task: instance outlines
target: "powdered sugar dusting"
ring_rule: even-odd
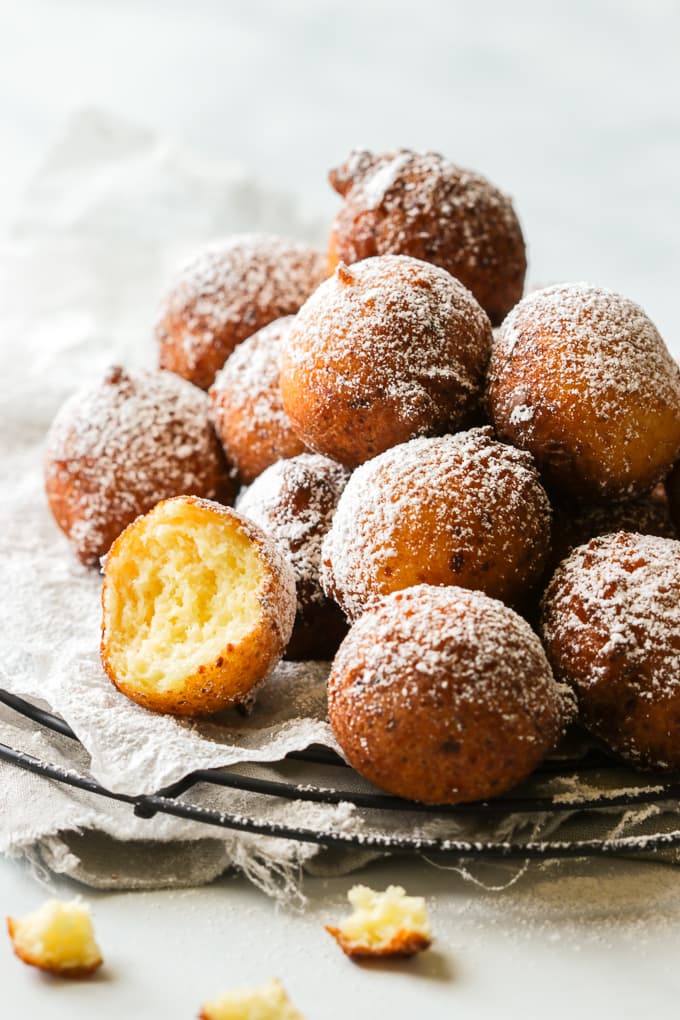
[[[510,422],[513,424],[517,424],[521,422],[528,422],[533,418],[534,412],[533,408],[530,406],[521,404],[514,407],[510,416]]]
[[[205,248],[180,268],[174,288],[167,298],[167,307],[174,311],[192,310],[187,322],[187,336],[198,324],[204,329],[219,330],[225,323],[239,321],[245,294],[259,305],[280,304],[299,307],[307,294],[311,277],[323,278],[321,271],[322,254],[306,245],[267,234],[237,234]]]
[[[312,603],[322,604],[325,600],[319,578],[322,540],[328,530],[339,499],[350,473],[337,463],[319,455],[303,454],[292,459],[279,461],[263,472],[249,488],[243,491],[237,503],[238,511],[257,524],[276,542],[281,546],[291,561],[296,580],[298,612],[304,614],[305,607]]]
[[[647,705],[652,712],[655,703],[669,702],[663,729],[670,739],[678,727],[675,717],[680,706],[680,541],[653,536],[621,532],[597,538],[573,551],[556,573],[545,595],[543,632],[546,645],[558,671],[571,681],[589,704],[592,695],[613,698],[624,715],[636,711],[635,705]],[[623,731],[612,738],[632,758],[644,756],[642,751],[627,741],[630,735]]]
[[[518,343],[530,349],[537,335],[546,333],[558,340],[567,339],[590,390],[609,394],[613,387],[624,393],[639,392],[649,381],[649,372],[667,389],[668,364],[673,362],[657,330],[642,308],[634,302],[609,290],[580,282],[556,285],[532,292],[515,307],[496,334],[492,368],[501,371],[504,362],[512,356]],[[569,359],[564,367],[571,367],[573,362]],[[584,354],[588,355],[588,362],[581,361]],[[606,409],[599,412],[604,418]]]
[[[595,684],[608,674],[611,660],[625,654],[633,677],[635,668],[645,665],[651,657],[661,653],[660,667],[640,692],[647,699],[672,687],[680,687],[680,542],[671,539],[621,532],[594,539],[573,551],[557,571],[545,595],[546,616],[544,632],[547,643],[566,640],[574,651],[586,650],[584,642],[591,648],[590,635],[593,630],[603,640],[596,655],[591,658],[590,675],[581,678],[580,683]]]
[[[351,731],[355,715],[347,706],[361,709],[360,727],[365,726],[365,714],[383,717],[388,705],[398,704],[400,714],[422,711],[423,699],[437,706],[437,712],[450,712],[450,729],[455,733],[457,708],[462,704],[479,706],[497,718],[510,734],[520,718],[534,718],[546,708],[558,721],[553,733],[555,740],[576,712],[574,695],[568,687],[555,683],[539,638],[522,618],[500,602],[483,594],[455,587],[418,586],[387,596],[357,621],[336,657],[329,683],[329,701],[344,696],[343,718]]]
[[[408,163],[410,158],[409,154],[404,152],[381,164],[371,173],[362,179],[361,192],[367,208],[371,209],[376,207],[385,199],[387,191],[396,181],[399,173]]]
[[[409,541],[412,551],[419,541],[417,533],[410,538],[415,504],[426,505],[434,543],[444,545],[454,562],[457,555],[474,560],[485,554],[510,563],[517,556],[518,524],[521,520],[523,532],[542,534],[545,554],[550,518],[550,507],[529,455],[494,441],[490,428],[481,428],[451,436],[411,440],[384,453],[358,468],[348,482],[322,549],[322,582],[326,591],[334,595],[350,618],[356,618],[380,593],[383,577],[399,570],[404,554],[403,543]],[[431,548],[421,548],[418,561],[427,572]],[[485,553],[480,551],[484,540],[494,549]],[[541,558],[541,542],[534,551],[537,564]]]
[[[489,368],[489,398],[493,419],[500,433],[519,445],[532,450],[546,440],[546,433],[567,444],[562,456],[578,461],[580,457],[597,456],[602,445],[600,478],[591,481],[607,495],[615,465],[608,463],[608,456],[622,458],[626,472],[635,473],[635,465],[655,423],[664,421],[670,407],[677,409],[677,425],[667,436],[668,426],[659,425],[659,444],[669,447],[656,477],[645,478],[637,489],[633,478],[617,496],[647,489],[666,472],[680,446],[680,372],[653,323],[637,304],[613,292],[582,283],[556,285],[527,295],[510,313],[496,336]],[[583,436],[579,427],[587,417],[589,435]]]
[[[292,324],[293,316],[286,316],[263,328],[243,342],[234,352],[216,378],[213,389],[216,394],[229,388],[230,406],[239,411],[248,410],[258,423],[268,424],[273,421],[280,426],[288,422],[279,397],[275,401],[273,391],[278,384],[280,360],[280,347]]]
[[[185,364],[189,370],[200,370],[203,357],[209,352],[216,351],[221,355],[220,367],[237,344],[263,326],[277,318],[295,313],[307,297],[326,276],[326,259],[320,252],[306,245],[268,234],[235,234],[223,241],[206,247],[181,268],[170,290],[161,304],[156,330],[161,347],[161,362],[166,356],[166,347],[181,345]],[[201,384],[209,385],[212,378]]]
[[[526,263],[522,234],[511,200],[480,174],[455,165],[434,152],[421,153],[402,149],[381,154],[354,151],[344,165],[331,172],[331,183],[346,199],[337,216],[334,231],[339,257],[349,263],[374,255],[397,253],[411,255],[443,267],[470,287],[495,322],[500,322],[507,311],[521,295]]]
[[[381,204],[395,234],[390,235],[391,248],[380,247],[376,255],[386,251],[407,251],[412,239],[409,233],[414,223],[426,222],[430,228],[427,238],[431,261],[443,266],[451,256],[451,226],[454,221],[462,233],[461,256],[471,268],[495,262],[497,256],[493,249],[492,232],[500,229],[521,241],[521,235],[512,202],[480,174],[450,162],[435,152],[412,152],[406,148],[377,155],[364,152],[354,152],[345,166],[333,172],[353,205],[352,212],[356,215],[358,209],[373,209]],[[344,222],[342,211],[337,220]],[[353,187],[347,188],[348,181],[353,181]]]
[[[108,550],[108,545],[128,523],[162,499],[182,494],[194,494],[219,499],[227,485],[226,467],[208,416],[208,397],[194,385],[168,372],[143,370],[132,372],[116,367],[109,369],[100,384],[89,385],[73,395],[59,410],[47,438],[46,485],[59,524],[72,537],[82,559],[91,563]]]
[[[328,404],[328,423],[322,413],[317,429],[333,428],[333,407],[345,409],[354,420],[347,425],[366,433],[377,427],[383,417],[388,416],[400,441],[410,436],[455,429],[479,397],[492,340],[489,320],[469,292],[443,269],[403,256],[390,255],[366,260],[349,267],[341,266],[307,301],[296,318],[283,356],[282,383],[285,407],[311,447],[321,447],[287,399],[286,376],[300,384],[321,405]],[[379,407],[381,413],[360,418],[363,408]],[[394,444],[381,435],[375,438],[380,450]]]
[[[279,385],[280,362],[282,345],[291,328],[293,316],[278,319],[259,330],[240,344],[228,359],[224,367],[218,374],[210,391],[212,419],[229,457],[246,481],[250,481],[266,467],[281,458],[293,456],[303,451],[304,445],[294,431],[283,406]]]
[[[523,707],[531,711],[535,694],[529,688],[532,678],[539,678],[539,685],[553,696],[558,695],[571,718],[575,715],[575,700],[569,688],[554,681],[540,641],[527,622],[502,603],[481,593],[459,588],[419,585],[381,600],[374,610],[364,615],[354,626],[356,636],[339,655],[334,671],[340,672],[353,658],[353,644],[361,643],[361,666],[351,663],[356,697],[361,697],[362,691],[374,685],[400,683],[405,709],[409,708],[410,699],[420,695],[420,684],[411,684],[408,678],[414,672],[445,686],[455,682],[458,699],[474,704],[486,703],[489,708],[496,708],[502,690]],[[451,611],[454,602],[458,611]]]

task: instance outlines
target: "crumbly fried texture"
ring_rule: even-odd
[[[267,468],[282,459],[294,457],[304,452],[305,446],[294,430],[283,408],[279,384],[279,370],[282,345],[292,326],[293,316],[288,316],[275,321],[243,341],[230,356],[210,389],[211,418],[230,463],[234,465],[242,482],[248,486]]]
[[[570,503],[630,499],[645,493],[666,476],[680,452],[680,371],[653,323],[639,306],[618,294],[583,283],[557,285],[529,294],[508,314],[495,339],[488,374],[488,406],[498,437],[532,453],[548,488]]]
[[[350,267],[340,264],[331,278],[320,286],[297,314],[283,349],[280,378],[283,406],[294,428],[309,448],[352,468],[387,449],[414,436],[442,434],[462,429],[479,407],[492,338],[490,321],[471,293],[442,268],[397,254],[365,259]]]
[[[348,629],[346,620],[338,605],[324,595],[320,581],[321,543],[330,526],[340,496],[350,473],[337,463],[317,454],[302,454],[297,457],[280,461],[267,469],[242,494],[237,503],[238,510],[261,527],[263,531],[280,544],[292,564],[296,579],[297,597],[296,624],[286,654],[288,659],[331,659]]]
[[[657,768],[680,768],[680,614],[677,607],[680,588],[680,542],[652,536],[622,532],[596,538],[574,550],[559,568],[545,594],[543,608],[543,635],[546,652],[558,679],[574,687],[584,725],[614,751],[634,764]]]
[[[419,585],[387,596],[360,617],[343,642],[335,658],[328,684],[329,719],[334,733],[349,763],[372,783],[397,796],[432,804],[459,803],[487,799],[504,793],[529,775],[558,741],[575,712],[572,691],[555,682],[540,641],[527,622],[502,603],[479,593],[452,586]]]
[[[322,548],[322,585],[353,621],[383,595],[419,584],[454,585],[476,589],[514,605],[521,605],[532,585],[540,578],[547,557],[550,534],[550,506],[530,455],[494,440],[490,428],[439,437],[416,439],[391,449],[358,468],[348,481]]]
[[[159,366],[177,373],[205,390],[209,388],[228,357],[238,344],[264,326],[281,317],[295,313],[327,274],[326,258],[312,247],[273,235],[261,234],[235,234],[204,249],[180,269],[162,302],[156,326],[156,334],[159,346]]]
[[[301,1013],[292,1005],[281,983],[276,979],[259,987],[241,988],[233,989],[214,999],[204,1003],[199,1014],[200,1020],[304,1020]]]
[[[235,492],[224,455],[209,419],[209,403],[206,395],[193,385],[169,372],[140,370],[130,371],[114,365],[97,381],[74,394],[58,412],[48,433],[45,466],[46,493],[54,519],[71,541],[79,558],[85,565],[96,566],[116,538],[140,514],[148,512],[159,500],[187,493],[229,504]]]
[[[96,940],[88,906],[78,899],[68,902],[52,899],[45,903],[35,911],[20,918],[7,917],[7,926],[15,954],[24,962],[45,971],[68,978],[81,978],[92,974],[103,962]]]
[[[181,497],[158,504],[149,514],[137,519],[115,542],[104,564],[103,611],[101,659],[108,676],[124,694],[148,708],[179,715],[205,715],[240,702],[281,658],[291,634],[295,613],[295,581],[291,567],[276,545],[256,526],[231,509],[191,497]]]
[[[331,934],[346,955],[354,959],[382,957],[407,958],[428,948],[432,941],[424,898],[408,896],[402,887],[391,885],[382,893],[362,885],[356,885],[349,890],[347,897],[354,911],[337,926],[326,926],[326,930]]]
[[[525,244],[511,200],[480,175],[457,166],[435,153],[418,153],[402,149],[389,153],[353,152],[345,163],[330,172],[330,183],[344,199],[334,222],[328,246],[330,270],[340,261],[350,264],[365,258],[389,253],[407,255],[441,266],[462,282],[473,294],[496,325],[521,297],[526,269]]]

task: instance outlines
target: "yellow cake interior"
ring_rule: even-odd
[[[377,948],[391,941],[399,933],[404,931],[420,935],[429,940],[431,936],[424,898],[420,897],[408,896],[402,887],[390,885],[383,893],[362,885],[356,885],[349,890],[348,899],[353,909],[352,913],[337,927],[344,941],[353,942],[369,948]]]
[[[105,589],[104,606],[109,659],[118,677],[143,689],[171,691],[202,665],[214,663],[229,644],[237,644],[260,623],[261,607],[258,597],[264,580],[264,566],[256,543],[247,535],[238,518],[215,513],[210,507],[177,498],[160,504],[126,531],[113,548],[106,565],[107,584]]]
[[[215,999],[204,1004],[200,1015],[203,1020],[303,1020],[302,1016],[293,1006],[280,982],[275,979],[267,984],[256,988],[240,988],[234,989]]]
[[[101,963],[101,955],[95,939],[92,921],[87,905],[78,899],[68,902],[53,899],[48,901],[35,911],[21,918],[10,921],[13,942],[19,956],[48,969],[60,971],[93,969]]]

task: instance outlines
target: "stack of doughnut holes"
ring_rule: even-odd
[[[680,767],[680,370],[651,320],[634,301],[593,284],[565,283],[525,292],[525,240],[511,200],[486,179],[437,155],[403,149],[385,153],[355,152],[329,175],[341,201],[325,254],[308,245],[264,234],[241,234],[212,244],[181,268],[162,301],[156,326],[158,369],[113,368],[61,408],[47,438],[46,487],[52,513],[85,566],[104,560],[103,663],[115,685],[150,709],[197,715],[240,704],[278,657],[333,659],[328,686],[329,722],[350,765],[391,794],[428,803],[458,803],[498,796],[528,776],[577,720],[606,750],[641,768]],[[197,697],[189,696],[177,662],[171,680],[153,667],[137,684],[119,673],[138,604],[145,630],[132,659],[145,663],[163,650],[158,608],[174,604],[172,639]],[[216,590],[238,574],[249,609],[225,614],[224,648],[209,625]],[[272,645],[255,655],[253,632]],[[199,552],[217,542],[225,559]],[[141,549],[152,564],[146,574],[138,565]]]

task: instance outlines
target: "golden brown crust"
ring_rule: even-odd
[[[403,929],[399,930],[387,941],[378,945],[363,944],[344,936],[341,928],[329,925],[325,925],[326,930],[335,940],[345,954],[352,959],[403,958],[409,958],[420,952],[427,950],[432,944],[432,940],[419,932],[414,932]]]
[[[234,485],[223,453],[208,417],[208,401],[204,393],[170,373],[140,370],[129,371],[115,365],[107,370],[101,381],[78,392],[63,405],[54,420],[48,436],[45,469],[46,494],[55,521],[73,543],[77,556],[85,565],[96,566],[125,527],[160,500],[185,493],[229,503],[234,497]]]
[[[328,686],[329,717],[333,731],[349,763],[369,781],[397,796],[432,804],[463,803],[498,796],[529,775],[558,740],[574,711],[570,692],[555,683],[538,638],[518,615],[494,599],[458,588],[422,585],[385,597],[353,626],[334,660]]]
[[[343,265],[310,297],[296,317],[283,351],[280,382],[283,405],[294,427],[308,447],[352,468],[412,436],[444,434],[462,428],[479,404],[492,338],[489,320],[470,292],[441,268],[404,256],[384,255],[347,267]]]
[[[653,324],[636,303],[609,291],[580,283],[559,285],[528,294],[507,317],[496,337],[489,366],[487,399],[492,420],[500,438],[532,453],[548,487],[571,503],[629,499],[649,491],[668,471],[680,451],[680,372]]]
[[[294,430],[283,408],[279,384],[279,370],[281,347],[290,331],[294,317],[288,316],[275,321],[244,340],[230,356],[210,388],[211,418],[229,461],[236,469],[244,485],[250,485],[266,468],[280,460],[294,457],[304,452],[305,445]]]
[[[636,764],[660,768],[680,768],[680,619],[678,615],[678,593],[680,589],[680,541],[622,532],[597,538],[574,550],[558,569],[544,597],[542,626],[545,649],[557,678],[574,687],[583,723],[615,752]]]
[[[102,636],[101,649],[102,665],[112,683],[130,699],[152,711],[180,716],[198,717],[210,715],[241,703],[256,684],[263,679],[280,659],[285,649],[281,647],[279,636],[269,622],[265,622],[237,647],[228,644],[214,662],[200,666],[196,672],[183,680],[181,695],[176,692],[146,692],[118,678],[109,660],[107,641]]]
[[[345,163],[330,172],[330,183],[344,197],[329,239],[329,266],[332,271],[340,260],[349,264],[377,255],[404,254],[441,266],[462,282],[473,294],[496,325],[521,297],[526,269],[526,255],[521,229],[510,200],[482,176],[453,165],[435,153],[418,154],[405,149],[381,154],[355,151]]]
[[[8,933],[10,937],[15,955],[25,963],[51,974],[71,979],[81,979],[89,977],[103,964],[103,957],[86,967],[82,966],[60,967],[28,952],[20,947],[15,940],[17,920],[9,916],[6,919]]]
[[[204,716],[241,703],[256,684],[267,675],[284,654],[292,629],[295,609],[294,580],[291,568],[278,549],[258,527],[229,508],[194,497],[180,497],[160,504],[156,509],[181,500],[189,513],[192,507],[218,516],[247,535],[259,551],[265,575],[258,594],[261,610],[258,624],[236,644],[228,643],[213,661],[202,664],[194,673],[183,678],[180,691],[143,690],[118,676],[112,663],[111,646],[117,635],[109,633],[107,603],[109,587],[115,584],[116,571],[124,571],[137,534],[150,526],[148,514],[133,522],[114,543],[105,561],[102,594],[102,631],[100,652],[103,668],[115,686],[130,699],[151,710],[181,716]]]
[[[322,548],[322,584],[352,621],[380,596],[418,584],[453,585],[478,589],[512,604],[521,604],[533,584],[540,578],[547,556],[550,533],[550,505],[529,456],[492,439],[491,429],[477,429],[456,435],[414,440],[386,452],[355,470],[347,485]]]
[[[350,474],[337,463],[319,455],[306,453],[270,466],[239,498],[237,509],[261,527],[263,531],[280,544],[290,559],[296,578],[297,604],[296,624],[285,657],[294,660],[332,658],[347,630],[347,623],[344,615],[337,605],[323,594],[319,575],[321,562],[321,543],[328,530],[340,496]]]
[[[271,235],[237,234],[204,250],[182,269],[163,300],[156,327],[160,367],[173,371],[207,390],[235,347],[262,327],[283,316],[294,314],[327,274],[326,258],[312,247]]]

